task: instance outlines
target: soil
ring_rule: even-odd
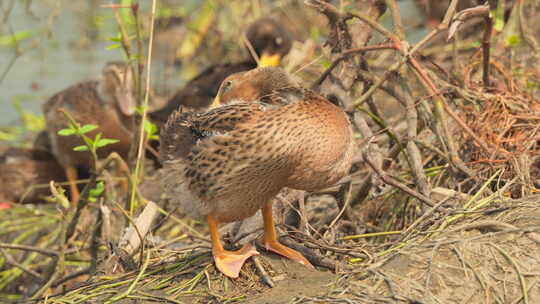
[[[279,257],[273,254],[266,254],[262,257],[270,264],[273,271],[277,273],[273,278],[276,285],[272,288],[264,291],[260,294],[249,300],[249,303],[258,304],[275,304],[288,303],[295,298],[300,297],[311,297],[320,296],[326,293],[329,287],[334,281],[338,279],[338,276],[327,271],[321,270],[311,270],[298,263],[285,259]]]

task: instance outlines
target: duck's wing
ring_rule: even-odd
[[[231,134],[238,130],[244,122],[249,120],[260,111],[261,105],[255,104],[236,104],[229,106],[225,106],[203,113],[184,112],[180,110],[173,113],[163,128],[161,136],[160,152],[165,176],[162,180],[163,189],[167,194],[172,204],[178,205],[188,214],[195,217],[200,217],[207,214],[216,208],[216,202],[213,198],[224,189],[227,183],[223,178],[226,172],[225,168],[231,166],[231,158],[240,148],[241,142]]]
[[[244,103],[223,106],[204,113],[184,112],[182,108],[171,115],[161,132],[161,136],[160,153],[162,162],[177,160],[187,160],[190,153],[195,152],[200,149],[201,144],[206,141],[219,135],[224,135],[228,132],[233,131],[239,124],[248,120],[256,113],[260,112],[262,108],[261,104],[255,103],[250,104]]]

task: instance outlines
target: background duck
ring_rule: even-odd
[[[253,69],[257,67],[257,60],[251,56],[246,61],[235,63],[218,64],[210,66],[193,79],[187,83],[185,87],[177,92],[162,109],[149,114],[150,119],[160,125],[164,124],[171,113],[178,109],[180,105],[188,106],[193,109],[200,110],[207,108],[215,97],[221,84],[226,77],[232,74]],[[280,64],[281,60],[291,49],[292,41],[289,33],[283,25],[270,18],[261,18],[250,25],[246,33],[246,37],[258,58],[260,66],[276,66]]]
[[[311,191],[331,186],[348,173],[354,148],[351,125],[344,111],[314,92],[301,88],[294,84],[283,70],[278,68],[259,68],[226,79],[221,86],[216,102],[227,104],[201,114],[178,111],[170,117],[161,134],[161,153],[166,174],[162,181],[164,189],[172,204],[180,205],[187,214],[196,217],[206,217],[212,239],[214,260],[218,269],[229,277],[237,277],[245,260],[258,252],[248,243],[239,251],[224,251],[219,238],[217,227],[218,223],[237,221],[252,216],[257,210],[262,209],[264,224],[264,243],[267,249],[311,267],[310,263],[298,252],[278,243],[273,221],[271,201],[283,187]],[[259,93],[269,90],[270,94]]]
[[[46,196],[51,194],[47,185],[52,180],[59,182],[66,181],[63,169],[50,152],[50,142],[46,132],[41,132],[36,138],[31,149],[11,147],[4,151],[0,158],[0,183],[2,186],[0,189],[0,202],[8,202],[13,203],[17,202],[36,203],[41,201]],[[35,185],[41,185],[46,187],[35,188]]]
[[[85,144],[77,135],[67,136],[59,136],[57,131],[69,127],[69,120],[62,111],[68,112],[80,125],[91,124],[97,125],[98,128],[86,134],[93,139],[97,133],[102,133],[103,138],[119,139],[119,142],[98,149],[98,157],[105,157],[112,152],[116,152],[126,159],[130,148],[132,121],[130,117],[134,112],[135,103],[133,93],[133,76],[130,68],[126,63],[112,62],[105,65],[99,80],[87,81],[72,86],[54,95],[44,104],[43,109],[45,116],[48,134],[51,140],[52,152],[64,169],[69,182],[73,202],[78,201],[79,192],[75,183],[77,176],[76,167],[90,167],[92,160],[90,152],[73,151],[74,147]]]

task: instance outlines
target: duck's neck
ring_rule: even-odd
[[[105,79],[100,79],[97,81],[96,90],[98,96],[103,103],[109,105],[114,104],[115,100],[114,94],[111,94],[110,89],[112,89],[106,85]]]
[[[128,116],[124,114],[120,108],[119,103],[116,96],[113,91],[114,89],[112,86],[107,84],[105,79],[101,79],[97,81],[96,91],[104,106],[113,112],[113,116],[115,116],[119,126],[125,127],[125,133],[130,135],[134,127],[134,120],[132,116]]]

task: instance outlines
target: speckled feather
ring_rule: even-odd
[[[161,135],[164,167],[168,174],[163,180],[164,188],[172,203],[180,206],[192,217],[201,217],[212,213],[219,222],[230,222],[251,216],[284,187],[306,190],[315,190],[330,186],[347,174],[350,168],[353,149],[352,131],[347,117],[342,110],[315,93],[302,89],[289,87],[285,90],[278,90],[265,96],[264,101],[245,102],[237,101],[202,114],[176,112],[169,119]]]

